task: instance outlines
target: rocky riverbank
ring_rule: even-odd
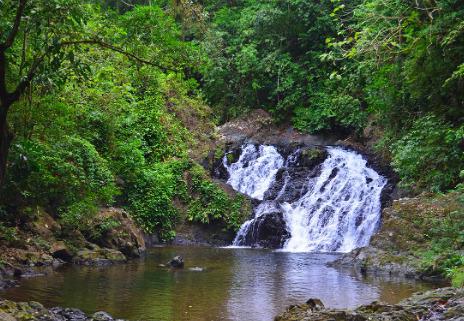
[[[112,316],[105,312],[97,312],[91,315],[88,315],[78,309],[54,307],[55,308],[48,309],[39,303],[35,302],[24,302],[18,303],[6,300],[0,301],[0,320],[3,321],[76,321],[125,321],[121,319],[114,319]]]
[[[64,231],[60,224],[44,211],[39,209],[40,212],[9,241],[0,243],[0,289],[15,286],[19,278],[46,274],[51,270],[66,263],[89,266],[94,265],[99,266],[125,262],[130,259],[140,257],[145,251],[144,235],[124,210],[117,208],[102,208],[96,216],[94,230],[100,232],[87,235],[77,231]]]
[[[439,321],[443,320],[454,321],[460,321],[464,320],[464,288],[442,288],[422,293],[416,293],[411,297],[395,305],[391,305],[378,302],[374,302],[370,304],[361,306],[353,310],[333,309],[325,308],[320,300],[316,299],[310,299],[304,304],[289,307],[284,313],[276,317],[274,321],[365,321],[369,320],[382,321]]]

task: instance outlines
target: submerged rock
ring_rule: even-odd
[[[326,309],[320,300],[316,299],[311,299],[305,304],[289,307],[286,312],[276,317],[274,321],[366,321],[370,320],[379,321],[442,321],[446,320],[453,321],[460,321],[464,320],[464,289],[447,288],[443,288],[422,293],[416,293],[410,298],[402,301],[396,305],[392,305],[376,302],[366,305],[361,306],[353,310],[335,309]]]

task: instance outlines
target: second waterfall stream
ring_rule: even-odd
[[[380,223],[381,203],[381,192],[388,181],[367,165],[367,161],[358,153],[337,147],[327,147],[327,158],[313,168],[305,168],[298,164],[302,151],[297,149],[285,156],[274,146],[246,144],[242,147],[238,161],[229,164],[226,155],[223,160],[223,164],[229,174],[228,183],[236,190],[258,200],[259,204],[254,208],[254,217],[242,225],[234,241],[234,246],[260,246],[265,243],[260,239],[265,231],[269,233],[273,243],[272,247],[294,252],[308,252],[312,251],[329,252],[348,252],[356,248],[368,245],[370,238]],[[282,225],[280,230],[276,230],[278,225]]]

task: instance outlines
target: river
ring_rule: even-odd
[[[75,307],[89,313],[101,310],[107,311],[115,317],[136,321],[203,321],[207,320],[250,321],[270,321],[290,304],[301,303],[312,297],[320,298],[327,307],[348,308],[378,300],[394,304],[414,292],[432,288],[434,285],[403,279],[358,276],[352,270],[339,270],[327,267],[326,263],[337,258],[338,254],[310,253],[296,253],[257,249],[193,247],[160,247],[150,249],[144,259],[131,261],[127,264],[104,267],[88,267],[66,266],[45,276],[21,280],[21,286],[0,293],[5,298],[20,301],[38,301],[49,307],[58,306]],[[176,255],[183,255],[186,267],[180,271],[158,266]]]

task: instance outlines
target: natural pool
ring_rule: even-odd
[[[302,303],[311,297],[318,297],[329,307],[353,307],[376,300],[395,303],[414,292],[429,289],[434,285],[409,280],[363,277],[350,272],[327,267],[326,263],[337,258],[336,254],[292,253],[240,248],[176,247],[161,247],[149,250],[145,258],[122,265],[92,268],[71,266],[64,267],[46,276],[22,280],[21,286],[0,293],[2,297],[19,301],[38,301],[49,307],[54,306],[76,307],[90,313],[100,310],[107,311],[115,317],[132,320],[157,321],[207,321],[225,320],[236,321],[270,321],[290,304]],[[185,269],[176,271],[158,266],[176,255],[182,255],[186,263]],[[195,267],[202,267],[203,271],[190,270]]]

